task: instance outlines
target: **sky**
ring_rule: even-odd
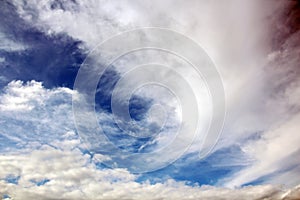
[[[299,132],[300,116],[300,4],[297,0],[263,1],[230,0],[224,1],[211,0],[121,1],[93,0],[89,1],[39,0],[24,1],[12,0],[0,0],[0,199],[208,199],[250,199],[300,199],[300,136]]]

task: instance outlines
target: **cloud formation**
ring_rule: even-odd
[[[246,1],[233,0],[224,2],[176,1],[156,1],[149,3],[142,1],[131,2],[85,1],[76,2],[42,1],[31,1],[27,3],[20,1],[14,1],[19,16],[44,34],[51,37],[62,33],[82,42],[79,46],[83,52],[93,49],[94,45],[121,31],[143,26],[157,26],[171,28],[190,36],[202,45],[215,62],[222,76],[225,87],[228,113],[223,135],[214,151],[216,152],[237,145],[242,152],[229,152],[225,155],[229,157],[241,156],[239,162],[244,168],[218,181],[218,185],[234,188],[249,184],[284,184],[291,187],[299,184],[300,139],[298,131],[300,105],[298,101],[300,93],[299,66],[299,26],[293,20],[297,14],[295,3],[278,2]],[[2,152],[7,152],[14,148],[15,153],[2,155],[0,169],[2,194],[17,198],[60,198],[63,193],[65,199],[74,198],[152,198],[192,198],[215,199],[221,198],[228,199],[290,199],[299,194],[299,187],[289,190],[270,185],[250,186],[232,190],[207,186],[189,186],[185,183],[172,180],[165,183],[154,184],[137,182],[136,177],[125,169],[99,169],[92,161],[90,156],[79,151],[81,144],[76,135],[71,112],[71,96],[75,91],[65,88],[45,89],[38,81],[32,81],[25,84],[19,81],[12,81],[0,94],[0,114],[1,140],[6,142],[0,146]],[[3,36],[4,45],[0,49],[6,51],[23,50],[21,46]],[[108,131],[115,131],[109,122],[113,117],[104,112],[99,115],[99,120],[105,124]],[[223,158],[221,165],[227,166],[230,159]],[[198,151],[198,145],[191,147],[190,152]],[[156,94],[151,97],[159,99],[161,94]],[[122,145],[127,145],[131,141],[125,140]],[[0,76],[0,81],[5,80],[4,76]],[[5,58],[1,58],[0,63],[5,62]],[[154,11],[146,16],[148,10]],[[101,159],[110,159],[99,155]],[[17,150],[21,147],[26,149]]]
[[[5,135],[18,144],[23,147],[20,149],[10,149],[10,151],[0,155],[0,194],[4,197],[15,199],[30,199],[34,198],[49,199],[138,199],[193,199],[197,198],[206,199],[258,199],[262,198],[269,199],[290,199],[299,193],[299,188],[288,190],[278,186],[265,185],[259,186],[249,186],[237,189],[228,189],[209,186],[186,185],[186,182],[180,182],[170,179],[162,183],[158,183],[152,184],[147,181],[141,182],[136,180],[139,175],[135,175],[124,169],[117,168],[113,169],[109,169],[101,167],[98,162],[102,159],[108,159],[97,155],[97,160],[89,154],[84,153],[83,148],[79,139],[69,126],[69,131],[66,130],[69,125],[66,124],[65,131],[61,129],[62,125],[54,126],[50,116],[48,114],[46,121],[41,118],[45,127],[41,129],[34,129],[33,126],[39,126],[35,117],[35,109],[44,110],[44,112],[38,112],[43,115],[52,113],[56,110],[54,118],[60,121],[69,114],[70,105],[67,99],[72,91],[66,88],[46,89],[38,82],[33,81],[26,84],[19,81],[9,83],[1,97],[1,106],[2,120],[6,120],[5,125],[10,125],[10,132]],[[33,119],[35,122],[21,132],[18,127],[24,122],[33,123],[27,119]],[[18,116],[19,123],[13,121],[7,122],[11,115]],[[261,146],[268,149],[268,145],[274,145],[275,142]],[[45,133],[53,135],[58,134],[54,137],[44,136]],[[1,134],[7,128],[2,128]],[[23,131],[31,131],[31,133],[27,133]],[[32,137],[34,141],[29,142]],[[290,123],[294,124],[292,120]]]
[[[244,187],[239,189],[228,189],[209,186],[188,186],[183,182],[177,182],[171,179],[163,183],[150,184],[149,182],[136,182],[137,175],[130,174],[126,169],[99,169],[92,161],[90,156],[79,151],[69,138],[69,140],[61,141],[58,146],[62,149],[57,149],[48,145],[42,145],[38,150],[31,150],[26,153],[17,152],[12,154],[0,155],[0,194],[8,199],[65,199],[200,199],[232,199],[230,200],[239,199],[266,199],[279,200],[284,199],[288,200],[295,196],[298,196],[300,191],[298,187],[289,190],[274,186],[269,185]],[[17,181],[11,182],[12,177],[16,177]]]
[[[17,146],[13,147],[4,145],[4,148],[20,148],[29,143],[36,143],[34,142],[46,143],[62,137],[67,132],[74,131],[74,125],[72,118],[71,96],[74,92],[67,88],[44,89],[41,82],[32,81],[25,83],[21,81],[12,81],[0,93],[1,98],[0,101],[0,119],[1,135],[7,139],[4,144],[8,141],[15,142]]]

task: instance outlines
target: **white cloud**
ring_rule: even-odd
[[[97,167],[94,160],[87,154],[83,154],[79,149],[81,144],[72,130],[60,129],[63,125],[58,123],[56,128],[50,127],[54,119],[47,115],[52,112],[57,114],[53,117],[57,120],[65,121],[63,117],[68,116],[70,95],[74,91],[64,88],[46,89],[38,82],[32,81],[25,84],[20,81],[14,81],[9,84],[1,95],[1,112],[2,118],[7,115],[9,117],[17,117],[18,123],[31,119],[33,124],[27,129],[23,129],[23,141],[19,140],[14,140],[17,142],[25,142],[22,149],[15,149],[0,155],[0,194],[5,197],[9,196],[13,199],[121,199],[228,199],[257,199],[261,198],[270,199],[280,199],[284,196],[298,195],[298,188],[288,190],[278,186],[265,185],[257,186],[252,186],[235,189],[220,188],[209,186],[189,186],[184,182],[177,182],[171,179],[162,183],[151,184],[148,182],[137,182],[138,175],[132,174],[125,169],[105,169]],[[39,115],[46,115],[49,120],[43,122],[49,128],[33,130],[32,125],[38,125],[38,116],[35,116],[35,109],[39,109]],[[41,130],[56,136],[46,142],[32,133]],[[15,138],[18,124],[10,127],[10,135]],[[101,155],[96,155],[98,159],[110,159]],[[9,181],[9,176],[18,180],[13,183]],[[34,140],[26,143],[34,136]],[[290,124],[296,124],[292,120]],[[23,105],[21,110],[19,104]],[[57,113],[58,108],[61,113]],[[71,125],[67,125],[71,129]]]
[[[65,33],[84,42],[86,49],[93,49],[96,45],[120,31],[140,27],[161,27],[173,29],[191,37],[201,45],[215,62],[222,76],[225,85],[228,115],[225,131],[232,133],[222,146],[231,145],[241,138],[245,138],[254,132],[264,130],[272,120],[267,121],[268,113],[257,115],[257,111],[265,109],[260,102],[265,99],[264,90],[264,72],[263,67],[267,53],[265,49],[266,43],[264,35],[268,28],[260,22],[270,13],[270,7],[262,6],[260,1],[244,1],[232,0],[227,2],[175,1],[153,1],[149,3],[142,1],[124,1],[120,2],[114,1],[80,1],[77,5],[72,2],[64,2],[65,9],[51,9],[52,1],[32,1],[25,4],[19,1],[14,2],[18,9],[20,16],[37,27],[44,32]],[[247,126],[247,131],[243,128]]]
[[[1,128],[0,133],[11,140],[18,143],[20,146],[37,141],[44,142],[51,141],[63,137],[64,133],[75,130],[72,117],[71,97],[74,92],[67,88],[45,89],[40,82],[32,81],[25,83],[21,81],[12,81],[0,92],[0,126]]]
[[[151,184],[147,182],[136,182],[137,176],[130,173],[124,169],[97,169],[97,168],[88,155],[84,155],[76,148],[72,150],[68,149],[60,150],[43,144],[38,150],[32,150],[25,153],[18,152],[4,155],[0,155],[0,195],[7,195],[13,199],[92,199],[190,199],[246,199],[257,199],[262,198],[275,200],[280,199],[284,195],[299,192],[297,188],[290,191],[282,188],[269,185],[259,186],[251,186],[233,190],[208,186],[188,186],[183,182],[177,182],[173,180],[169,180],[163,183]],[[20,177],[17,184],[7,182],[7,176]],[[66,140],[61,142],[61,146],[68,145],[69,141]],[[47,180],[44,184],[38,186],[36,183],[44,181]]]
[[[263,134],[261,139],[255,141],[251,141],[246,145],[244,147],[244,151],[256,159],[254,164],[239,172],[235,176],[231,177],[226,184],[226,185],[230,187],[237,186],[250,182],[262,177],[276,172],[280,174],[282,169],[283,171],[290,170],[290,168],[299,164],[299,155],[300,149],[299,145],[300,139],[299,130],[298,126],[300,122],[300,114],[294,116],[287,122],[283,124],[279,127],[273,130],[271,130]],[[285,180],[284,184],[290,185],[295,183],[300,182],[300,177],[299,179],[297,175],[290,180],[282,179],[285,177],[281,176],[282,180]],[[271,182],[270,180],[265,182]]]
[[[57,33],[65,33],[84,42],[87,49],[91,49],[95,45],[119,31],[144,26],[161,26],[177,30],[192,37],[204,47],[217,65],[224,81],[226,93],[228,115],[223,137],[217,148],[222,148],[233,144],[240,145],[247,155],[256,159],[254,163],[239,173],[221,183],[230,186],[238,186],[274,172],[280,173],[269,179],[278,183],[282,182],[291,185],[296,185],[299,174],[297,170],[285,171],[300,161],[290,157],[298,158],[299,139],[297,131],[297,124],[299,124],[299,72],[294,73],[299,64],[299,52],[298,43],[299,33],[294,35],[282,45],[281,49],[271,49],[271,43],[279,38],[270,37],[271,33],[270,25],[279,19],[272,13],[283,12],[279,7],[284,8],[283,3],[272,4],[259,1],[242,1],[234,0],[223,2],[210,1],[205,3],[198,1],[181,1],[151,2],[137,1],[133,3],[125,1],[121,2],[96,1],[80,2],[78,7],[66,2],[66,10],[59,9],[51,10],[49,1],[31,1],[25,6],[23,2],[15,1],[21,16],[48,34]],[[16,107],[24,105],[15,97],[9,107]],[[259,138],[255,140],[245,141],[254,133],[258,133]],[[291,174],[298,175],[293,177],[293,181],[286,181]]]
[[[269,125],[258,134],[260,138],[248,141],[242,143],[242,150],[256,161],[230,178],[220,181],[229,187],[238,186],[259,179],[264,183],[283,183],[290,186],[296,186],[300,181],[299,175],[300,171],[299,167],[300,153],[300,136],[299,132],[300,116],[299,91],[300,87],[299,70],[299,62],[300,42],[299,38],[300,32],[298,31],[286,38],[281,38],[282,44],[279,48],[272,51],[268,56],[268,60],[265,65],[266,75],[266,86],[263,88],[267,89],[266,94],[262,97],[266,98],[261,103],[264,107],[263,113],[256,111],[261,114],[266,118],[263,122]],[[277,21],[286,19],[277,19],[274,23],[281,23]],[[289,25],[284,24],[282,28]],[[261,178],[268,176],[268,178],[263,179]]]
[[[164,183],[151,184],[147,182],[143,183],[136,182],[136,176],[123,169],[97,169],[89,155],[83,155],[78,148],[80,142],[71,130],[67,131],[60,128],[64,126],[59,123],[54,129],[49,127],[55,122],[54,118],[59,121],[66,121],[62,118],[69,116],[69,121],[73,118],[68,114],[71,110],[70,104],[70,95],[74,92],[66,88],[46,89],[38,82],[32,81],[25,84],[20,81],[14,81],[9,84],[1,95],[1,111],[2,119],[9,120],[16,119],[19,123],[25,121],[33,123],[28,130],[23,129],[23,134],[16,135],[18,124],[10,128],[10,137],[22,136],[23,141],[15,139],[18,143],[26,142],[35,134],[27,132],[44,130],[48,134],[56,134],[48,144],[39,143],[41,135],[35,137],[35,141],[26,144],[24,149],[23,149],[0,155],[0,183],[1,187],[0,192],[2,195],[6,194],[16,199],[28,199],[32,198],[53,199],[75,199],[105,199],[109,198],[116,199],[125,198],[138,199],[178,199],[187,198],[218,199],[221,195],[223,199],[251,199],[269,196],[270,199],[280,199],[280,196],[287,192],[281,188],[267,185],[263,186],[248,187],[232,190],[228,189],[203,186],[188,186],[184,183],[171,180]],[[291,120],[290,123],[271,134],[267,134],[266,142],[262,145],[253,144],[258,147],[254,155],[259,155],[258,159],[264,158],[270,160],[270,154],[275,161],[279,160],[295,151],[289,147],[294,147],[298,144],[293,131],[288,131],[289,135],[283,135],[278,132],[298,123]],[[48,128],[34,130],[33,126],[39,126],[37,122],[41,119],[41,114],[46,117],[48,121],[42,121]],[[282,153],[278,148],[278,152],[273,157],[272,152],[266,150],[281,146],[278,145],[287,145],[282,147],[287,150]],[[19,177],[18,184],[8,183],[6,179],[9,177]],[[249,177],[258,177],[266,172],[258,169]],[[250,181],[242,176],[233,180],[236,184],[240,178],[244,181]],[[45,180],[49,181],[40,187],[35,184]],[[269,169],[268,163],[263,163],[262,168]],[[49,114],[53,112],[57,114],[52,117]],[[71,122],[66,126],[72,129]],[[98,155],[102,159],[109,159],[109,158]],[[36,109],[40,112],[35,113]],[[62,137],[58,138],[59,133]]]
[[[17,42],[13,40],[6,35],[0,31],[0,39],[1,43],[0,46],[0,50],[8,51],[9,52],[18,51],[22,51],[28,48],[27,46],[19,42]],[[0,58],[0,63],[5,61],[5,59],[4,58]]]

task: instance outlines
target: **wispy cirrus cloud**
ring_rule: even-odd
[[[112,35],[121,31],[143,26],[161,26],[177,30],[193,38],[202,45],[215,62],[223,79],[225,87],[227,108],[227,119],[222,137],[213,152],[224,152],[224,157],[219,164],[225,166],[234,163],[242,167],[222,178],[217,184],[222,186],[235,187],[250,184],[285,184],[293,187],[299,183],[299,139],[297,129],[299,122],[299,38],[299,30],[291,17],[297,11],[287,12],[288,7],[296,3],[279,2],[275,3],[256,1],[247,2],[245,7],[245,1],[232,0],[227,2],[200,2],[196,1],[182,2],[167,1],[163,3],[153,2],[149,3],[140,1],[134,3],[126,1],[122,2],[92,1],[80,2],[38,1],[24,2],[14,1],[19,17],[37,29],[46,39],[62,34],[82,42],[77,47],[84,53]],[[10,141],[9,145],[26,144],[27,140],[49,142],[54,145],[53,141],[66,131],[73,130],[73,124],[64,118],[72,119],[70,105],[69,100],[73,91],[63,88],[58,88],[51,90],[45,90],[40,83],[34,81],[25,85],[20,82],[16,81],[9,84],[2,93],[0,102],[1,114],[2,135]],[[270,193],[275,194],[271,198],[281,198],[284,192],[271,189],[264,193],[267,186],[258,186],[232,190],[213,188],[207,192],[199,192],[199,197],[216,198],[213,193],[227,194],[233,199],[242,193],[252,194],[252,189],[262,192],[262,196],[254,196],[269,198]],[[165,191],[173,191],[173,186],[143,184],[132,181],[132,188],[137,187],[141,191],[151,188],[162,187],[160,197],[172,196]],[[102,112],[99,116],[99,120],[106,126],[106,130],[121,135],[110,123],[113,117],[107,112]],[[199,161],[196,156],[179,165],[188,165]],[[54,68],[49,67],[48,71],[51,72],[61,66],[65,67],[65,63],[57,62]],[[155,100],[161,98],[160,94],[150,95],[144,92],[143,97],[152,96]],[[198,188],[192,188],[185,186],[189,192],[198,193]],[[128,149],[130,140],[119,140]],[[198,145],[191,147],[190,153],[198,151]],[[55,46],[54,50],[68,46],[66,41],[62,46]],[[122,72],[122,63],[118,63],[118,72]],[[64,41],[66,37],[62,37],[55,42]],[[180,186],[179,193],[186,194]],[[106,81],[111,81],[111,77],[107,77]],[[20,189],[22,186],[11,186]],[[6,42],[7,46],[14,44]],[[250,199],[255,197],[244,196]],[[122,189],[118,188],[122,194]]]
[[[61,199],[133,199],[183,199],[192,199],[196,198],[209,199],[244,199],[263,198],[279,199],[288,194],[297,193],[297,188],[290,191],[282,188],[268,185],[262,186],[250,186],[235,190],[225,189],[209,186],[201,186],[193,185],[187,186],[185,182],[174,181],[171,177],[162,183],[151,183],[147,181],[138,181],[139,175],[135,175],[124,169],[117,168],[109,169],[101,167],[98,162],[102,159],[108,159],[97,155],[92,156],[86,153],[78,137],[72,130],[72,121],[68,124],[62,124],[65,118],[70,118],[70,95],[75,91],[65,88],[45,89],[41,83],[33,81],[26,83],[15,81],[9,84],[1,95],[1,135],[6,136],[16,144],[11,145],[6,143],[7,150],[1,149],[0,182],[0,193],[3,198],[22,199],[42,198]]]

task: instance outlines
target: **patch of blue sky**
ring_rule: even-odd
[[[7,199],[11,199],[11,197],[7,194],[3,194],[2,197],[4,200]]]
[[[40,186],[44,185],[49,182],[50,182],[50,179],[43,179],[41,180],[31,180],[31,182],[38,186]]]
[[[120,78],[121,78],[119,73],[113,68],[115,67],[112,67],[105,70],[98,83],[96,92],[95,97],[95,110],[99,112],[105,111],[110,113],[112,112],[111,107],[111,98],[113,90],[116,84]]]
[[[265,175],[261,176],[258,178],[254,180],[241,185],[242,186],[257,185],[266,184],[270,184],[270,180],[272,180],[277,177],[288,172],[293,172],[297,174],[300,174],[300,168],[298,163],[294,163],[296,164],[288,165],[288,167],[278,169],[271,173],[267,173],[266,171]],[[284,162],[288,163],[289,161],[290,160],[297,159],[297,154],[298,156],[300,152],[298,151],[286,158],[281,161]]]
[[[118,117],[122,118],[122,116],[118,116],[102,118],[99,121],[100,126],[101,126],[104,133],[107,137],[112,142],[121,149],[130,152],[138,152],[142,146],[154,139],[154,137],[140,138],[131,136],[128,132],[148,131],[152,131],[154,129],[153,124],[146,123],[147,117],[147,113],[153,104],[153,99],[142,97],[137,95],[133,95],[129,101],[129,111],[131,118],[137,122],[137,126],[127,126],[128,129],[124,130],[120,129],[118,125],[113,121]],[[101,77],[98,84],[97,88],[97,92],[95,96],[95,111],[101,113],[106,112],[108,117],[108,115],[112,114],[111,103],[112,93],[115,85],[120,78],[119,73],[112,67],[106,70]],[[120,103],[125,105],[125,101],[121,100],[120,99]]]
[[[147,180],[153,183],[161,182],[165,181],[170,178],[174,179],[178,181],[186,181],[187,184],[194,185],[194,184],[201,185],[217,185],[219,181],[224,178],[229,177],[235,173],[246,167],[249,163],[245,164],[243,160],[237,161],[236,158],[242,159],[246,157],[241,150],[241,149],[236,146],[233,146],[228,148],[222,149],[215,152],[208,157],[200,161],[197,153],[188,154],[182,157],[170,165],[165,168],[156,171],[143,174],[137,179],[139,182],[143,182]]]
[[[1,134],[1,131],[0,133],[0,152],[4,152],[12,150],[10,149],[13,148],[17,148],[17,144],[18,144],[16,141],[12,140],[5,136]]]
[[[10,146],[16,146],[25,145],[31,142],[48,143],[53,142],[51,141],[62,139],[67,131],[72,130],[73,125],[71,121],[65,123],[60,121],[51,121],[45,122],[52,117],[48,115],[48,111],[43,111],[36,113],[33,111],[30,115],[22,117],[18,119],[14,119],[13,117],[6,117],[0,115],[0,119],[6,122],[0,124],[2,137],[5,138],[9,137],[14,140],[10,141]],[[27,119],[32,116],[31,120]],[[63,116],[56,116],[61,118]],[[44,120],[41,118],[47,118]],[[53,115],[53,120],[55,117]]]
[[[16,176],[10,175],[8,176],[4,179],[7,183],[15,184],[18,184],[20,177],[21,176]]]
[[[1,11],[0,16],[0,28],[2,33],[8,36],[11,40],[27,47],[21,51],[10,51],[0,50],[0,57],[6,59],[0,63],[2,76],[6,78],[5,84],[13,80],[21,80],[26,81],[31,80],[42,81],[45,87],[50,88],[61,86],[72,88],[78,70],[86,55],[79,48],[81,42],[73,39],[68,36],[63,34],[57,35],[46,35],[20,18],[13,5],[8,2],[4,1],[0,6]],[[2,81],[2,87],[5,85]]]
[[[255,180],[242,185],[241,184],[242,187],[247,186],[258,185],[265,184],[263,183],[271,177],[271,175],[266,175],[268,176],[263,176]]]

